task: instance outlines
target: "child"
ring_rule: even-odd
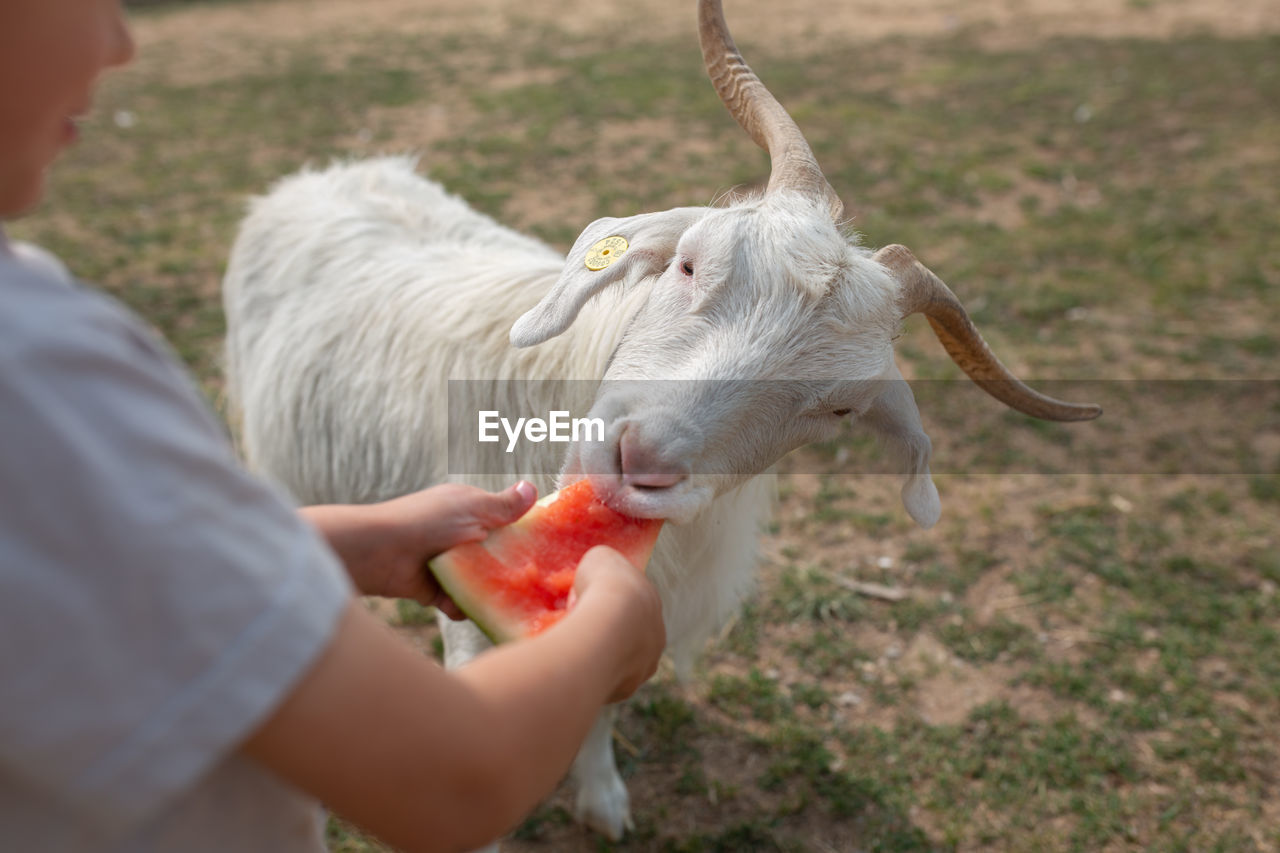
[[[30,851],[322,851],[321,802],[405,850],[458,849],[484,844],[512,827],[562,776],[601,705],[625,697],[653,672],[664,641],[659,601],[650,583],[613,550],[595,549],[581,561],[574,607],[564,621],[538,638],[494,649],[460,671],[448,673],[397,639],[352,593],[409,597],[451,609],[423,567],[429,556],[520,517],[536,496],[525,482],[496,495],[462,486],[442,486],[373,506],[290,508],[267,486],[239,470],[219,426],[182,370],[136,319],[110,301],[69,281],[52,257],[6,245],[0,233],[0,823],[6,848]],[[128,61],[134,51],[118,0],[6,0],[0,4],[0,220],[26,212],[41,199],[45,170],[74,136],[99,72]]]

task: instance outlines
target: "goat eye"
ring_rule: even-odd
[[[680,267],[683,273],[687,276],[692,276],[694,272],[693,263],[687,260],[682,262]]]
[[[846,416],[850,414],[852,410],[851,408],[842,408],[831,411],[833,415],[838,417],[842,417]]]

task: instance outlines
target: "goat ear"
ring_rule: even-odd
[[[583,231],[568,254],[564,270],[556,283],[537,305],[518,319],[510,333],[511,343],[518,348],[536,345],[562,333],[573,323],[584,304],[594,295],[615,282],[635,278],[661,270],[671,259],[681,235],[707,212],[707,208],[677,208],[672,210],[623,218],[605,218],[595,221]]]
[[[860,422],[872,428],[885,441],[894,457],[904,470],[906,479],[900,492],[906,511],[921,527],[930,528],[938,521],[941,511],[939,495],[930,474],[931,442],[923,430],[918,409],[910,388],[894,365],[884,379],[885,386],[874,403],[860,418]]]

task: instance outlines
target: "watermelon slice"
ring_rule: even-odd
[[[618,550],[642,572],[650,557],[662,524],[662,519],[635,519],[616,512],[595,498],[588,480],[583,480],[539,500],[522,518],[510,525],[493,531],[484,541],[456,546],[433,559],[428,565],[444,590],[470,619],[496,643],[531,636],[545,630],[564,617],[579,561],[591,547],[603,544]]]

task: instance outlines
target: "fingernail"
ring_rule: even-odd
[[[522,480],[513,486],[524,502],[532,502],[536,500],[537,496],[537,489],[529,482]]]

